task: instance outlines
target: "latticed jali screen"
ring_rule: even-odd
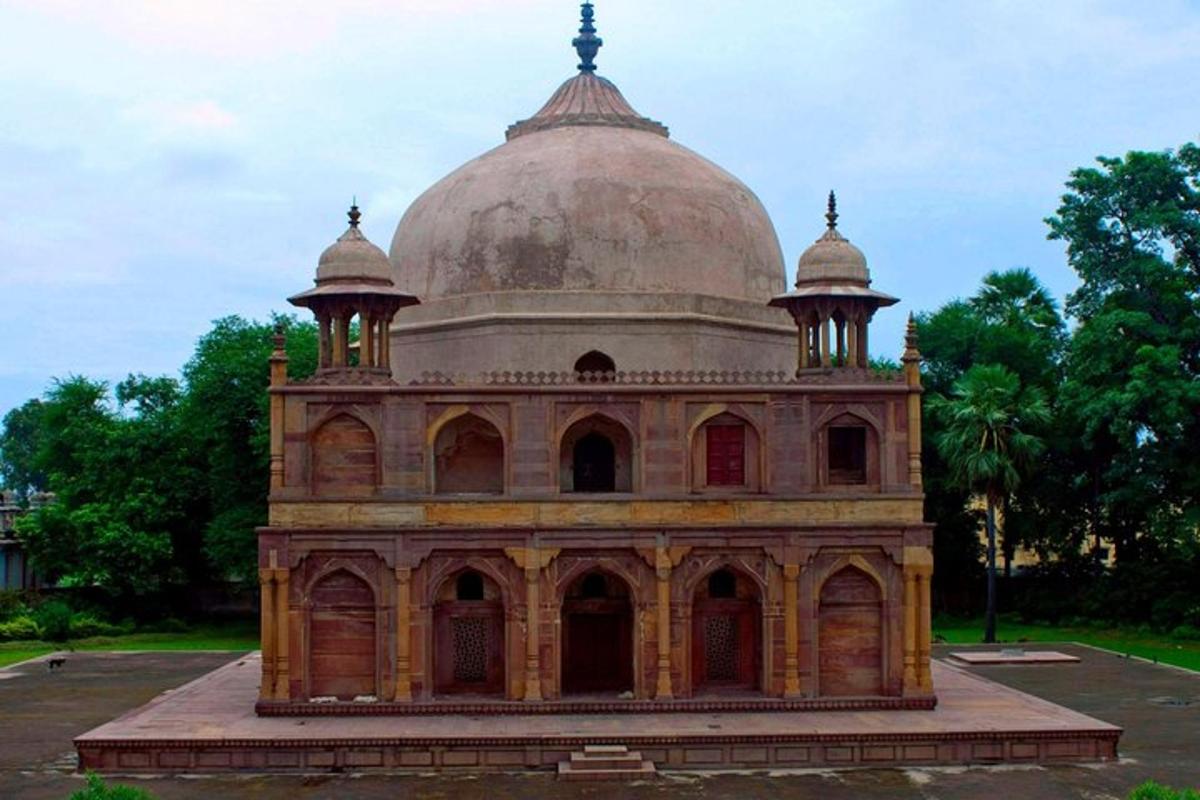
[[[484,683],[487,679],[490,626],[490,620],[480,617],[462,617],[452,620],[454,655],[454,681],[461,683]]]
[[[737,618],[731,615],[714,615],[705,619],[705,653],[707,677],[709,681],[736,681],[739,676],[739,642]]]

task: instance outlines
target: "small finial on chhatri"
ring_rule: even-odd
[[[356,202],[356,196],[352,200],[352,204],[348,213],[351,228],[358,228],[361,217],[361,212],[360,212]]]
[[[582,72],[593,72],[597,69],[593,61],[604,41],[595,35],[596,29],[593,24],[594,12],[592,2],[583,2],[581,7],[582,11],[581,20],[582,24],[579,30],[580,36],[573,39],[572,43],[581,60],[578,69]]]
[[[836,222],[838,218],[836,199],[835,192],[831,190],[828,197],[828,209],[826,214],[827,226],[831,230],[836,228]]]

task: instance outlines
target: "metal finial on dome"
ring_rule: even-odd
[[[827,226],[831,230],[836,228],[836,222],[839,216],[836,209],[836,197],[834,191],[831,190],[828,197],[828,209],[826,214]]]
[[[356,203],[356,197],[352,200],[352,204],[348,213],[351,228],[358,229],[361,213]]]
[[[580,36],[574,38],[572,43],[582,61],[577,68],[582,72],[594,72],[596,68],[594,59],[603,43],[602,39],[595,35],[596,29],[593,24],[594,11],[592,2],[583,2],[581,6],[581,20],[582,24],[579,30]]]

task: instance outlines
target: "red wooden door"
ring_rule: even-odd
[[[504,628],[503,609],[497,603],[472,601],[440,602],[435,611],[434,691],[438,693],[466,693],[491,694],[504,692]]]
[[[692,679],[694,692],[725,689],[757,689],[761,662],[758,603],[743,599],[708,599],[697,600],[693,608],[692,643]]]
[[[348,572],[337,572],[323,579],[313,590],[311,600],[310,637],[310,697],[335,696],[341,699],[352,699],[356,696],[376,694],[375,621],[374,597],[371,588],[358,577]]]
[[[590,693],[631,691],[633,686],[632,629],[631,608],[626,600],[575,600],[564,610],[563,693]]]
[[[821,590],[818,632],[818,682],[820,694],[824,696],[862,696],[882,694],[882,652],[881,595],[875,582],[863,572],[847,567],[828,579]]]
[[[706,427],[707,484],[715,486],[739,486],[745,484],[745,430],[743,425],[724,425],[714,424]]]

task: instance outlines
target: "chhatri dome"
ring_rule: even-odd
[[[591,3],[583,3],[583,24],[573,44],[579,56],[578,73],[560,86],[537,113],[508,127],[505,142],[449,174],[418,197],[399,221],[389,252],[396,288],[420,298],[422,305],[406,310],[393,327],[394,367],[399,380],[415,378],[423,371],[474,374],[495,370],[570,371],[580,355],[596,350],[610,356],[618,370],[729,370],[733,364],[748,370],[794,370],[795,327],[784,311],[766,305],[786,288],[784,261],[773,223],[755,194],[733,175],[669,138],[666,126],[635,111],[614,83],[596,74],[595,58],[603,40],[596,36]]]

